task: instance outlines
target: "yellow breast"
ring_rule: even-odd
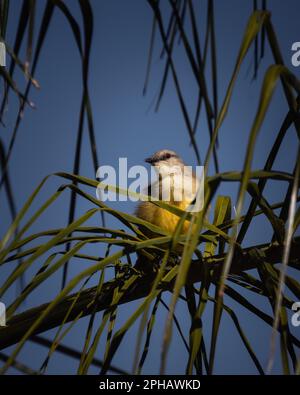
[[[136,215],[140,218],[149,222],[171,233],[173,233],[180,218],[174,214],[167,210],[161,208],[150,202],[142,202],[138,207],[136,211]],[[187,201],[180,201],[182,202],[177,202],[176,206],[184,211],[190,203]],[[183,234],[187,233],[190,223],[189,221],[185,221],[181,233]]]

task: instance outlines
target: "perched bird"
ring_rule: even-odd
[[[158,200],[164,201],[185,211],[195,198],[199,185],[199,180],[192,171],[190,167],[186,166],[180,156],[176,152],[165,149],[155,153],[144,161],[152,165],[157,173],[157,178],[153,183],[148,186],[148,195],[150,195]],[[144,201],[139,204],[135,212],[138,217],[160,227],[168,232],[173,233],[180,218],[166,209],[161,208],[152,203],[150,198],[150,201]],[[185,221],[182,228],[182,234],[187,233],[190,223],[189,221]]]

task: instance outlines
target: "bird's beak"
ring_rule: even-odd
[[[145,159],[145,162],[151,164],[153,163],[153,161],[152,157],[149,157]]]

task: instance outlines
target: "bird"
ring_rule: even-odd
[[[151,156],[145,159],[145,162],[153,166],[158,177],[153,183],[148,186],[148,194],[158,200],[174,205],[182,210],[186,210],[194,200],[200,184],[199,178],[191,171],[191,167],[187,167],[180,156],[174,151],[167,149],[163,149],[156,152]],[[140,202],[135,211],[136,216],[157,226],[169,233],[173,233],[180,218],[171,212],[152,203],[150,197],[150,201],[144,201]],[[181,234],[186,234],[191,223],[186,219],[181,229]]]

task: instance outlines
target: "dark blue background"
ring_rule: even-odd
[[[177,150],[188,164],[196,164],[172,79],[168,79],[167,88],[159,112],[155,113],[152,103],[160,85],[164,64],[159,59],[161,41],[158,33],[147,97],[142,97],[142,91],[146,68],[152,21],[152,11],[145,0],[123,0],[95,1],[91,2],[94,13],[94,33],[91,57],[89,83],[100,163],[116,166],[119,157],[127,157],[129,165],[142,164],[144,158],[158,149],[167,148]],[[80,61],[70,28],[61,12],[56,10],[41,56],[36,75],[41,87],[39,91],[31,89],[30,99],[36,104],[37,110],[27,109],[18,134],[9,169],[18,210],[45,175],[59,171],[72,172],[82,89]],[[253,48],[247,56],[236,83],[228,114],[219,132],[219,151],[220,171],[241,170],[250,130],[258,104],[258,99],[264,73],[273,60],[267,42],[265,56],[261,63],[257,80],[253,81]],[[215,4],[219,99],[221,105],[227,88],[247,21],[252,11],[252,1],[218,0]],[[218,340],[215,373],[232,374],[257,373],[255,367],[244,347],[229,316],[224,312]],[[298,0],[271,0],[268,4],[286,65],[299,77],[300,70],[291,65],[292,43],[300,40],[299,22],[300,4]],[[261,168],[288,109],[282,88],[279,83],[259,135],[252,166],[255,170]],[[246,310],[227,298],[225,302],[234,309],[261,363],[265,368],[269,351],[271,329]],[[182,45],[176,49],[175,61],[189,112],[194,115],[197,99],[197,87]],[[68,217],[69,191],[65,193],[32,227],[30,232],[66,226]],[[158,313],[149,355],[143,373],[158,373],[163,330],[167,312],[162,306]],[[187,354],[175,328],[167,365],[167,373],[181,374],[185,370]],[[295,130],[291,128],[284,142],[274,168],[292,172],[297,148]],[[138,324],[135,324],[132,331],[127,335],[113,361],[115,365],[131,371]],[[61,282],[61,271],[29,297],[22,309],[48,301],[58,292]],[[264,218],[255,218],[244,243],[245,246],[269,241],[273,230]],[[46,349],[28,342],[18,358],[37,370],[46,355]],[[55,352],[49,363],[48,373],[71,373],[76,371],[76,361]],[[88,318],[83,318],[72,330],[62,342],[80,350],[83,344]],[[85,124],[80,174],[91,178],[95,177],[91,159],[87,128]],[[2,129],[2,137],[7,144],[14,125],[18,101],[11,94],[5,118],[6,127]],[[265,195],[271,204],[283,200],[286,184],[274,181],[267,184]],[[12,47],[21,1],[13,0],[11,4],[8,35],[8,41]],[[206,118],[202,117],[196,136],[202,159],[209,143]],[[31,213],[64,181],[52,178],[46,184],[32,208]],[[203,47],[206,18],[206,1],[194,1]],[[1,204],[1,235],[6,230],[11,221],[6,199],[2,190],[0,194]],[[210,339],[213,305],[209,303],[203,317],[205,341],[208,347]],[[175,312],[187,336],[190,324],[186,306],[180,301]],[[116,327],[118,328],[141,302],[137,302],[120,307]],[[221,184],[219,194],[229,194],[235,203],[238,184]],[[272,315],[270,307],[262,297],[247,294],[247,298],[268,313]],[[69,279],[90,263],[73,259],[69,269]],[[76,218],[92,206],[80,198],[76,211]],[[135,204],[126,202],[111,205],[121,210],[132,212]],[[77,2],[70,0],[66,4],[80,21],[80,12]],[[97,357],[103,358],[106,331],[99,345]],[[167,1],[161,1],[163,13],[166,21],[170,11]],[[104,249],[93,246],[85,250],[100,256]],[[273,372],[281,372],[278,344],[277,355]],[[106,216],[108,227],[123,227],[115,220]],[[16,294],[11,290],[2,299],[8,305]],[[37,21],[41,17],[45,2],[38,0]],[[15,80],[23,88],[26,82],[20,72]],[[36,264],[26,275],[27,281],[38,268]],[[3,280],[10,269],[6,267],[0,276]],[[99,217],[93,219],[88,223],[99,224]],[[210,82],[210,66],[208,62],[207,73]],[[90,373],[97,373],[97,369],[91,366]],[[97,314],[96,327],[102,316]],[[56,333],[51,330],[46,336]],[[211,166],[210,175],[215,170]],[[294,332],[299,336],[299,329]]]

